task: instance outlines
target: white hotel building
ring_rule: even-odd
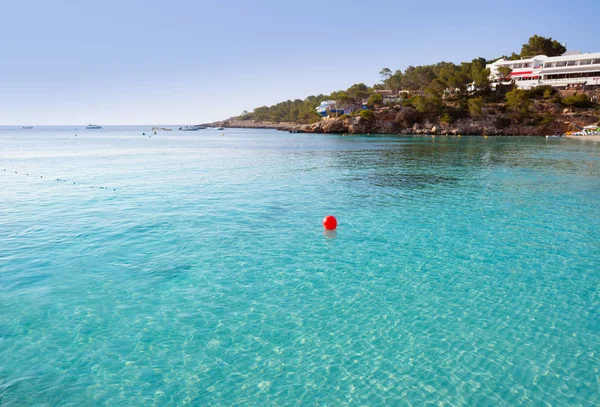
[[[504,79],[503,84],[509,84],[513,81],[520,88],[527,89],[542,85],[550,85],[554,87],[563,89],[582,86],[589,87],[595,87],[600,86],[600,53],[592,53],[584,54],[567,52],[561,56],[549,57],[542,55],[520,60],[508,60],[500,59],[486,66],[491,71],[492,88],[496,85],[500,79]],[[510,78],[501,78],[497,69],[502,66],[512,69]]]

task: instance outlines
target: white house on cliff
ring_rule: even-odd
[[[550,57],[542,55],[519,60],[508,60],[500,59],[486,66],[490,71],[490,77],[493,89],[498,83],[509,84],[513,81],[519,88],[526,89],[542,85],[547,85],[563,89],[575,87],[600,87],[600,53],[590,53],[568,52],[560,56]],[[503,78],[497,68],[506,67],[512,70],[508,78]]]

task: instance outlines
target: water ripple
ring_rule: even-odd
[[[178,404],[221,405],[599,405],[600,298],[598,205],[600,162],[597,147],[568,142],[550,144],[535,138],[446,138],[433,142],[429,139],[293,135],[264,131],[230,131],[226,141],[218,134],[143,138],[127,127],[71,139],[70,130],[21,134],[7,131],[0,134],[0,166],[35,173],[61,174],[60,179],[84,179],[95,185],[116,185],[118,195],[0,172],[0,360],[0,405]],[[319,222],[330,212],[341,222],[335,235],[324,234]]]

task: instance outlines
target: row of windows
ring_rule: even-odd
[[[562,61],[554,63],[547,63],[542,66],[543,67],[548,68],[557,67],[574,66],[585,65],[596,64],[600,64],[600,59],[588,59],[590,60],[572,61]]]
[[[535,66],[535,68],[550,68],[557,67],[574,66],[596,64],[600,64],[600,59],[589,59],[587,60],[564,61],[544,63],[546,64],[541,63]],[[519,64],[508,65],[512,69],[516,69],[531,68],[533,64],[529,63],[523,63]]]
[[[529,76],[527,77],[517,77],[516,76],[515,81],[522,81],[537,80],[541,78],[538,76]]]
[[[600,71],[595,71],[597,72],[578,73],[570,74],[563,74],[545,75],[544,78],[546,80],[560,79],[573,78],[583,78],[596,77],[600,77]]]
[[[509,67],[512,69],[516,69],[527,68],[531,67],[531,63],[525,63],[523,64],[514,64],[511,66]]]
[[[580,73],[566,74],[562,74],[544,75],[542,79],[540,76],[534,76],[514,77],[515,81],[527,81],[543,79],[544,80],[566,79],[575,78],[583,78],[596,77],[600,78],[600,70],[595,72]]]

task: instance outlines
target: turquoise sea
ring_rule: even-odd
[[[94,131],[71,127],[37,127],[31,130],[0,127],[0,406],[174,405],[221,406],[418,406],[422,405],[473,406],[599,406],[600,394],[600,145],[568,140],[529,138],[343,136],[296,134],[259,130],[151,133],[149,127],[112,127]],[[330,213],[340,222],[336,233],[324,233],[320,222]]]

